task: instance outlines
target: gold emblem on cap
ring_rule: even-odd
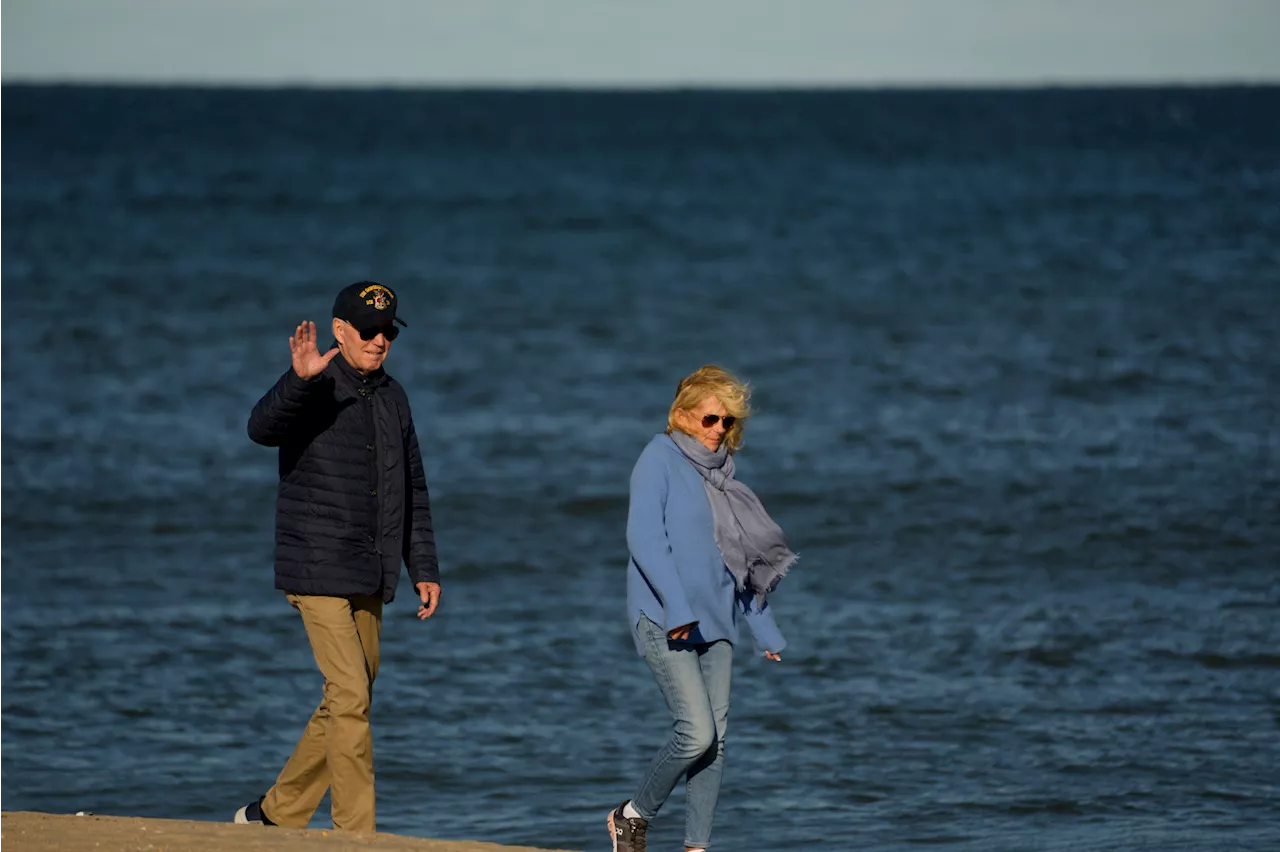
[[[380,311],[389,308],[394,297],[388,289],[381,285],[374,284],[366,288],[359,293],[361,298],[365,300],[365,304],[373,306],[375,309]],[[368,297],[371,292],[373,297]]]

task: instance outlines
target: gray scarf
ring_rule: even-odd
[[[670,437],[703,478],[704,486],[713,514],[714,534],[726,566],[734,577],[738,592],[751,591],[762,602],[775,588],[799,557],[788,548],[783,531],[769,516],[758,498],[749,487],[735,479],[735,464],[724,443],[714,453],[692,436],[673,429]]]

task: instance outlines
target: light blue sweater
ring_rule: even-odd
[[[691,644],[738,639],[740,617],[750,626],[758,653],[782,651],[786,646],[767,601],[760,606],[752,593],[737,594],[732,574],[727,570],[715,539],[712,513],[701,476],[668,435],[658,434],[643,450],[631,475],[627,536],[629,551],[627,608],[630,624],[639,654],[645,653],[637,628],[642,613],[666,631],[697,621],[687,642]]]

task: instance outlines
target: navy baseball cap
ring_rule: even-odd
[[[406,322],[396,316],[398,298],[391,288],[373,281],[360,281],[343,288],[336,297],[333,309],[333,316],[349,323],[358,330],[363,331],[370,328],[382,327],[394,322],[402,326],[407,326]]]

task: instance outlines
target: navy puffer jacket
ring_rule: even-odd
[[[425,472],[408,400],[402,387],[381,370],[365,377],[352,368],[339,352],[320,376],[308,382],[289,369],[254,407],[248,423],[248,434],[255,443],[279,448],[279,481],[276,510],[275,584],[278,589],[300,594],[339,596],[380,593],[386,603],[393,599],[402,560],[413,582],[440,582]]]

